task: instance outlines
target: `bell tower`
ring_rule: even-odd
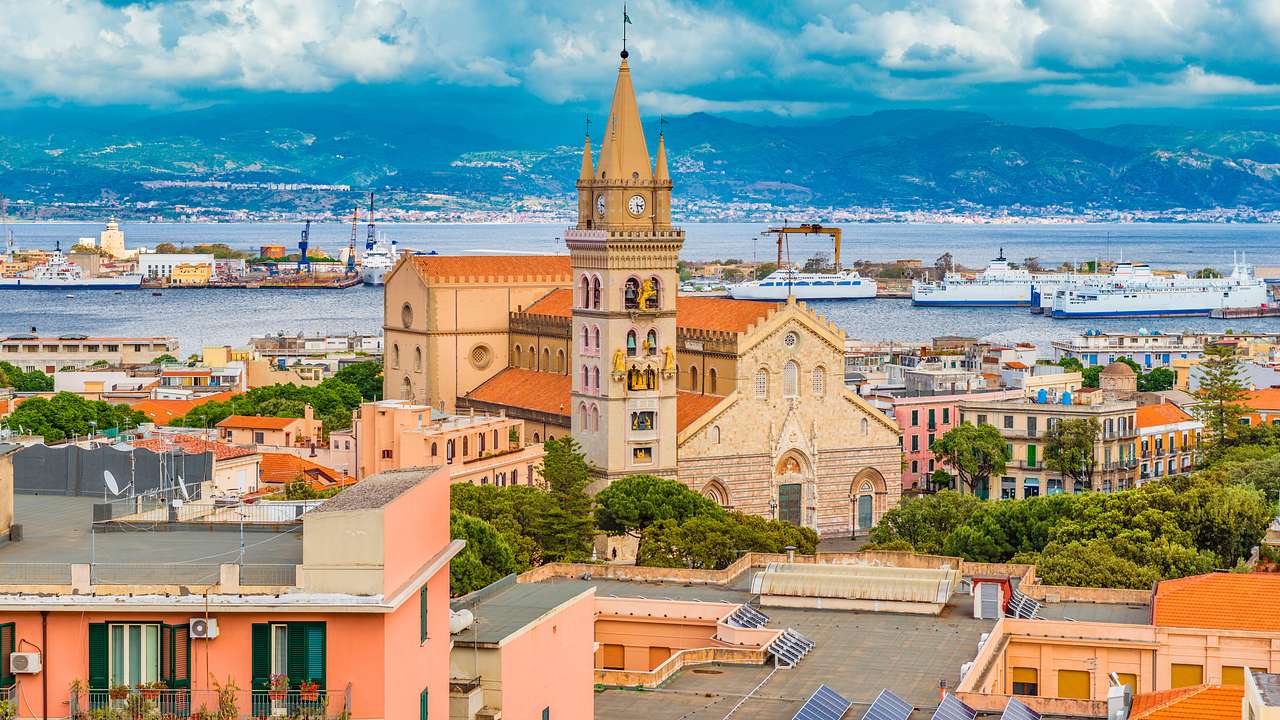
[[[659,134],[656,164],[651,164],[632,82],[627,52],[624,48],[598,161],[592,162],[590,137],[586,138],[578,182],[578,223],[564,232],[574,278],[573,337],[572,433],[598,474],[595,490],[627,474],[676,476],[676,380],[675,376],[677,260],[685,233],[670,224],[670,181],[663,135]]]

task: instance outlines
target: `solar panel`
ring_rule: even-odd
[[[863,716],[862,720],[908,720],[914,709],[914,706],[887,689],[883,689]]]
[[[822,684],[814,692],[806,702],[794,716],[792,720],[840,720],[851,705],[851,702],[824,684]]]
[[[977,712],[971,708],[951,694],[946,694],[933,715],[931,720],[975,720]]]
[[[1001,720],[1040,720],[1041,715],[1020,701],[1015,698],[1010,698],[1007,705],[1001,716]]]

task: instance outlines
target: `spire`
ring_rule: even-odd
[[[654,172],[654,180],[658,182],[664,182],[670,180],[669,176],[665,144],[664,133],[660,130],[655,171]]]
[[[592,160],[590,136],[587,134],[584,139],[584,147],[580,175],[578,180],[591,180],[594,176],[594,172]]]
[[[632,179],[633,175],[642,180],[649,180],[653,176],[627,59],[625,54],[621,61],[600,155],[599,170],[603,172],[605,180]]]

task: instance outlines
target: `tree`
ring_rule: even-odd
[[[70,392],[60,392],[50,398],[36,397],[27,399],[12,412],[6,421],[9,428],[44,437],[45,443],[56,443],[75,436],[86,436],[94,430],[103,431],[114,428],[132,428],[149,421],[144,414],[125,405],[113,405],[103,401],[90,401]]]
[[[159,364],[170,363],[175,364],[179,362],[177,358],[170,354],[162,354],[152,359],[151,364]]]
[[[802,268],[804,272],[823,272],[833,268],[830,254],[823,252],[819,252],[806,260]]]
[[[726,512],[719,515],[702,515],[690,517],[681,523],[671,519],[661,520],[645,529],[642,535],[636,564],[663,567],[684,567],[704,569],[723,569],[747,552],[781,553],[789,546],[794,546],[799,554],[812,554],[816,549],[818,538],[816,532],[809,528],[801,528],[779,520],[770,520],[737,512]]]
[[[1221,272],[1209,267],[1206,267],[1193,273],[1193,278],[1202,279],[1214,279],[1223,277]]]
[[[1242,375],[1241,367],[1232,347],[1213,344],[1206,346],[1199,367],[1199,386],[1195,393],[1198,402],[1193,411],[1204,424],[1206,432],[1215,445],[1230,445],[1240,426],[1241,419],[1249,412],[1244,402],[1248,397],[1249,392]]]
[[[758,264],[754,272],[754,279],[758,280],[764,278],[778,270],[777,264],[770,262]]]
[[[450,595],[456,597],[483,588],[516,571],[515,560],[511,549],[501,535],[488,523],[481,519],[452,511],[450,517],[450,538],[465,540],[465,547],[450,562]]]
[[[724,512],[718,504],[678,482],[649,475],[633,475],[615,481],[596,495],[596,524],[599,529],[612,535],[628,534],[638,538],[644,529],[658,521],[668,519],[682,522],[691,517],[703,515],[718,516]]]
[[[0,362],[0,385],[13,388],[16,392],[48,392],[54,390],[54,382],[52,377],[37,370],[24,371],[7,362]]]
[[[543,547],[547,561],[572,562],[590,559],[593,533],[593,501],[586,491],[591,481],[591,469],[575,440],[571,436],[558,440],[547,440],[544,444],[543,465],[539,471],[553,501],[545,521],[547,530]]]
[[[882,544],[897,541],[906,541],[919,552],[933,554],[941,553],[946,539],[955,529],[965,524],[983,502],[975,496],[944,489],[934,494],[905,500],[898,506],[887,511],[870,533],[871,543]]]
[[[382,399],[383,383],[382,363],[376,361],[365,361],[345,366],[334,375],[334,379],[350,384],[358,389],[363,399],[367,401],[374,401]]]
[[[1100,387],[1100,375],[1104,367],[1096,365],[1085,368],[1081,371],[1082,375],[1082,386],[1086,388],[1096,388]]]
[[[996,428],[985,424],[979,426],[966,423],[956,426],[937,439],[932,448],[934,456],[939,459],[954,472],[957,478],[974,494],[979,494],[979,488],[986,492],[990,477],[1004,472],[1006,465],[1006,443]]]
[[[1070,357],[1064,357],[1058,361],[1058,365],[1068,372],[1079,372],[1083,373],[1085,369],[1081,361],[1076,358]]]
[[[1137,390],[1144,392],[1154,392],[1172,389],[1176,381],[1176,375],[1172,369],[1161,367],[1145,373],[1140,373],[1137,380]]]
[[[1082,484],[1087,488],[1092,488],[1092,480],[1098,461],[1093,449],[1101,432],[1101,426],[1096,418],[1080,418],[1076,419],[1062,419],[1052,425],[1045,434],[1045,467],[1058,472],[1078,486]]]

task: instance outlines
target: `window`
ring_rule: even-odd
[[[1173,663],[1171,666],[1171,679],[1170,688],[1173,689],[1199,685],[1203,683],[1203,666],[1192,664],[1185,664]]]
[[[650,431],[654,429],[656,412],[650,411],[640,411],[631,413],[631,429],[635,431]]]
[[[421,347],[415,347],[414,366],[414,371],[421,371],[422,367],[422,362],[423,356]]]
[[[188,624],[172,625],[157,623],[91,623],[88,628],[89,671],[88,684],[90,688],[101,689],[120,684],[135,685],[141,682],[163,681],[169,689],[190,688],[190,638]],[[0,625],[0,651],[7,652],[14,650],[14,625]],[[1,684],[11,685],[13,678],[8,675]]]
[[[591,389],[589,368],[584,365],[581,369],[582,379],[581,383],[583,391]]]
[[[1224,665],[1221,669],[1221,684],[1226,685],[1244,685],[1244,668],[1241,666],[1232,666]]]
[[[911,449],[913,452],[919,450],[919,442],[920,436],[915,434],[911,435]]]
[[[936,427],[936,410],[932,408],[928,410],[928,426],[931,430]]]
[[[326,624],[322,621],[305,621],[277,623],[255,623],[252,627],[252,689],[260,691],[269,689],[271,674],[285,674],[289,679],[290,687],[296,690],[303,681],[315,682],[322,691],[326,686]],[[259,709],[254,707],[254,715],[259,714]],[[270,713],[268,708],[262,715]],[[255,697],[254,704],[260,701]]]
[[[768,371],[763,368],[757,369],[755,380],[755,395],[757,399],[766,399],[768,394]]]
[[[111,685],[122,685],[135,686],[141,683],[153,682],[159,679],[160,669],[160,626],[156,624],[110,624],[109,645],[110,671],[109,680]]]
[[[1137,675],[1132,673],[1117,673],[1117,678],[1120,684],[1129,686],[1130,690],[1135,694],[1138,692]]]
[[[1027,419],[1027,433],[1029,437],[1037,437],[1037,418],[1033,416],[1029,416]]]
[[[264,443],[265,439],[264,432],[260,431],[254,431],[253,434],[254,444],[260,444]]]
[[[648,464],[652,463],[652,447],[646,446],[633,448],[633,463],[638,464]]]
[[[1013,695],[1038,696],[1038,671],[1034,668],[1028,668],[1014,667],[1012,670],[1012,691]]]
[[[650,329],[646,335],[645,348],[646,354],[650,356],[655,356],[657,353],[657,338],[655,329]]]
[[[786,398],[794,398],[798,396],[798,383],[799,369],[798,364],[794,361],[788,361],[784,367],[783,380],[783,396]]]
[[[1091,699],[1090,672],[1081,670],[1058,670],[1058,697],[1074,699],[1087,700]]]
[[[708,368],[705,386],[706,393],[716,394],[718,389],[717,376],[717,372],[715,368]]]
[[[699,371],[696,365],[692,365],[689,370],[689,374],[690,390],[694,392],[698,392],[699,378]]]
[[[862,435],[867,435],[869,432],[869,421],[865,418],[860,419],[860,430]]]
[[[945,425],[950,423],[950,419],[949,408],[945,407],[942,410],[942,423]]]
[[[544,707],[541,714],[541,720],[550,720],[550,711],[549,707]]]
[[[916,428],[919,424],[919,410],[911,410],[911,426]]]
[[[424,688],[420,694],[420,720],[428,720],[429,704],[429,690]]]
[[[582,348],[584,351],[588,351],[592,348],[590,341],[590,330],[585,324],[582,328]]]
[[[452,463],[455,455],[455,440],[451,439],[446,441],[446,459],[447,463]]]
[[[592,326],[592,347],[598,352],[600,348],[600,331],[598,326]]]
[[[580,286],[581,290],[580,295],[580,307],[587,308],[591,307],[590,301],[591,299],[591,288],[589,279],[584,274],[581,279]]]
[[[626,341],[626,353],[628,357],[635,357],[637,354],[637,338],[635,330],[631,330],[627,332]]]
[[[438,457],[438,443],[433,442],[431,446],[431,457]]]
[[[918,461],[914,460],[911,463],[911,473],[916,475],[919,471],[918,466]]]
[[[591,307],[597,309],[601,308],[601,282],[598,276],[592,279],[592,288]]]
[[[469,439],[467,436],[463,436],[462,441],[462,449],[461,451],[464,458],[469,454]]]
[[[392,351],[392,363],[393,367],[398,369],[400,366],[400,352],[398,344],[393,344]]]
[[[825,392],[825,369],[821,366],[814,368],[812,375],[812,391],[814,396],[820,398],[824,396]]]
[[[424,584],[420,590],[419,594],[420,604],[420,644],[426,642],[428,638],[428,607],[429,603],[428,592],[428,585]]]
[[[600,370],[597,366],[592,369],[592,389],[597,392],[599,391],[600,383]]]
[[[393,451],[390,449],[383,449],[381,452],[381,459],[391,459],[393,456]]]
[[[1006,429],[1013,429],[1014,425],[1014,419],[1012,415],[1004,415],[1003,418],[1003,427]]]

